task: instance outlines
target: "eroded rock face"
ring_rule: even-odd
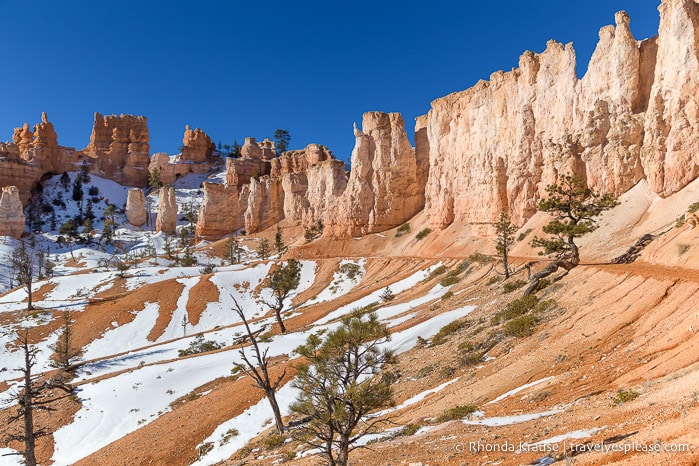
[[[128,191],[125,211],[126,209],[126,217],[129,224],[139,227],[145,224],[147,220],[146,201],[144,193],[140,188],[133,188]]]
[[[189,162],[198,163],[211,162],[213,149],[215,149],[215,145],[207,134],[199,128],[192,130],[187,124],[183,138],[183,143],[181,157],[181,162]]]
[[[94,165],[95,173],[106,178],[111,179],[123,185],[145,187],[148,180],[148,168],[150,161],[149,133],[146,118],[142,116],[126,115],[113,115],[103,116],[99,113],[95,113],[93,128],[89,144],[83,152],[94,159]]]
[[[236,186],[226,186],[222,184],[205,182],[203,185],[204,199],[199,209],[196,235],[201,238],[210,239],[220,238],[245,226],[245,212],[247,208],[247,195],[249,191],[246,186],[245,194]]]
[[[331,236],[338,237],[354,236],[386,230],[399,225],[417,213],[423,205],[423,200],[418,182],[418,171],[415,153],[407,138],[402,117],[397,113],[368,112],[364,114],[361,131],[355,127],[356,142],[352,154],[352,170],[344,193],[327,213],[325,233]]]
[[[699,4],[693,0],[664,0],[660,8],[661,17],[659,37],[638,42],[632,36],[628,14],[617,12],[615,25],[600,29],[600,39],[585,76],[579,80],[575,73],[575,56],[572,46],[550,41],[542,54],[525,52],[520,59],[520,67],[507,73],[495,72],[489,82],[481,81],[470,89],[435,100],[425,123],[419,118],[416,128],[417,154],[429,151],[429,174],[426,189],[426,208],[432,227],[443,228],[455,221],[471,225],[475,233],[484,233],[503,208],[520,225],[535,213],[538,200],[545,195],[546,186],[554,182],[559,174],[570,173],[582,178],[595,190],[620,194],[645,177],[653,190],[664,197],[676,192],[699,175],[699,160],[694,149],[699,145]]]
[[[159,201],[156,222],[156,231],[162,231],[168,234],[174,234],[176,230],[177,217],[178,213],[178,209],[176,201],[174,188],[170,186],[161,188],[159,192]]]
[[[2,188],[2,193],[0,197],[0,236],[9,236],[20,240],[25,224],[25,216],[23,212],[23,208],[18,189],[16,186],[7,186]]]
[[[244,215],[246,232],[250,233],[257,232],[265,229],[284,219],[284,193],[281,179],[265,176],[258,180],[254,179],[250,180],[247,208]]]

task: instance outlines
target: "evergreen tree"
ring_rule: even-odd
[[[60,178],[59,182],[62,187],[66,193],[69,189],[71,183],[69,174],[67,172],[63,172]]]
[[[33,309],[32,296],[32,288],[34,277],[34,268],[33,255],[27,251],[25,243],[22,241],[20,248],[13,251],[11,257],[11,265],[16,274],[16,279],[21,286],[24,286],[27,293],[27,310],[30,311]]]
[[[509,251],[514,241],[514,234],[517,230],[517,226],[513,225],[509,216],[503,209],[500,214],[498,221],[494,225],[497,235],[495,240],[496,252],[500,256],[504,271],[505,280],[510,277],[509,262]]]
[[[544,249],[539,254],[553,257],[553,262],[542,271],[533,275],[529,285],[524,294],[529,295],[535,290],[541,279],[555,273],[559,267],[569,271],[580,263],[579,248],[575,240],[597,229],[596,218],[603,212],[612,208],[618,204],[615,197],[610,194],[600,195],[587,188],[583,180],[567,175],[560,175],[558,183],[547,186],[548,197],[540,201],[538,205],[538,211],[547,212],[555,218],[543,228],[544,233],[549,234],[549,238],[540,238],[535,236],[531,242],[531,247]]]
[[[269,302],[265,301],[265,304],[274,309],[277,322],[282,333],[286,333],[286,328],[282,319],[281,314],[284,308],[284,302],[291,292],[297,288],[300,282],[300,264],[298,260],[294,259],[289,259],[284,265],[271,272],[269,280],[269,286],[274,297],[274,302]]]
[[[276,143],[276,147],[279,154],[283,153],[288,149],[290,141],[291,141],[291,137],[288,130],[282,129],[277,129],[274,134],[274,139]]]
[[[241,153],[242,146],[236,142],[238,140],[234,140],[231,151],[231,157],[238,158],[242,157],[242,151]]]
[[[80,177],[83,184],[89,183],[91,181],[90,170],[90,163],[89,163],[86,158],[82,163],[80,168],[80,172],[78,176]]]
[[[256,252],[257,252],[258,259],[259,258],[263,260],[267,260],[271,252],[270,248],[270,244],[268,240],[263,238],[260,242]]]
[[[275,235],[275,239],[274,246],[277,253],[280,257],[285,252],[287,248],[283,241],[282,231],[279,225],[277,227]]]
[[[85,218],[90,220],[94,220],[96,216],[95,217],[92,199],[88,198],[85,209],[84,216]]]
[[[310,336],[296,351],[305,361],[297,366],[297,376],[293,383],[300,392],[291,407],[292,411],[310,420],[299,427],[299,439],[322,452],[329,464],[335,466],[347,466],[349,459],[349,453],[358,446],[357,441],[364,436],[377,431],[381,419],[366,417],[371,411],[392,406],[392,386],[385,378],[375,377],[386,365],[394,363],[394,357],[390,350],[381,349],[381,345],[390,339],[390,333],[386,324],[380,322],[376,313],[366,314],[361,310],[356,310],[342,318],[341,326],[327,335],[324,341],[316,334]]]
[[[149,172],[148,181],[149,186],[153,191],[157,191],[159,189],[163,186],[160,175],[160,171],[157,167]]]
[[[83,184],[81,176],[76,176],[73,183],[72,198],[75,202],[79,202],[82,206],[83,194]]]

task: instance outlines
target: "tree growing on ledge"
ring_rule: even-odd
[[[295,259],[289,259],[286,264],[271,272],[269,280],[269,287],[272,291],[274,301],[270,302],[264,301],[264,303],[275,311],[276,319],[280,328],[281,333],[285,333],[286,329],[281,314],[284,308],[284,302],[291,292],[299,286],[300,280],[300,272],[301,270],[299,261]]]
[[[276,147],[280,155],[288,149],[289,144],[291,140],[291,137],[288,130],[282,129],[277,129],[274,134],[274,139],[276,143]]]
[[[587,188],[583,180],[567,175],[561,175],[558,182],[547,187],[548,198],[540,200],[537,210],[551,214],[555,218],[543,228],[544,233],[549,234],[549,238],[540,238],[535,236],[531,243],[531,247],[542,248],[538,255],[547,255],[553,258],[553,262],[543,270],[533,275],[527,288],[524,293],[525,297],[535,291],[541,279],[555,273],[559,267],[569,271],[580,263],[579,248],[575,240],[597,229],[596,218],[603,212],[619,204],[612,194],[600,195]]]

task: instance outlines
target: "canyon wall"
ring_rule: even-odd
[[[21,236],[25,226],[25,216],[23,212],[22,203],[20,199],[18,187],[14,186],[7,186],[2,188],[2,193],[0,197],[0,236],[8,236],[19,239]]]
[[[570,173],[582,178],[595,190],[620,194],[642,179],[647,178],[653,190],[662,197],[677,192],[699,175],[699,79],[699,4],[694,0],[664,0],[659,8],[661,17],[658,37],[638,42],[631,34],[629,16],[624,11],[616,14],[616,25],[600,29],[598,44],[584,78],[577,79],[575,54],[572,46],[550,41],[542,54],[526,52],[521,56],[518,68],[506,73],[498,72],[470,89],[435,100],[427,116],[419,118],[416,127],[416,145],[429,151],[429,174],[426,187],[426,209],[432,227],[443,228],[455,222],[470,225],[474,233],[486,233],[503,208],[520,225],[533,215],[547,185],[554,182],[559,174]]]

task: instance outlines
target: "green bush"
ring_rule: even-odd
[[[490,277],[486,283],[486,286],[490,286],[500,281],[500,277],[496,275]]]
[[[547,287],[551,284],[550,280],[546,278],[542,278],[532,292],[535,293],[542,290]]]
[[[405,426],[398,432],[397,436],[411,436],[415,434],[421,427],[421,425],[412,423]]]
[[[613,406],[617,406],[622,404],[633,400],[640,396],[640,394],[634,390],[626,390],[620,389],[617,393],[612,399]]]
[[[680,255],[680,256],[684,254],[690,249],[690,245],[686,244],[679,244],[677,245],[678,255]]]
[[[338,271],[341,274],[345,276],[350,280],[354,280],[361,272],[361,268],[358,264],[354,263],[344,263],[339,266]]]
[[[417,233],[416,238],[418,241],[423,239],[431,233],[433,231],[429,228],[426,228]]]
[[[538,303],[538,298],[534,295],[528,295],[514,300],[507,304],[505,308],[494,315],[491,322],[494,324],[499,324],[500,322],[507,321],[526,314],[530,311],[533,310]]]
[[[468,321],[458,320],[450,323],[442,327],[436,335],[432,338],[431,342],[431,346],[435,346],[440,345],[446,342],[447,337],[455,333],[461,329],[468,327],[469,323]]]
[[[530,232],[531,234],[532,229],[527,229],[527,230],[523,232],[518,235],[517,240],[519,242],[523,240],[527,237]]]
[[[694,213],[698,211],[699,211],[699,202],[695,202],[688,207],[688,212],[690,213]]]
[[[533,334],[535,328],[539,318],[532,314],[528,314],[512,319],[505,324],[505,334],[509,336],[521,337],[525,337]]]
[[[685,222],[685,216],[683,213],[681,216],[676,219],[676,222],[675,227],[678,228],[683,226]]]
[[[179,357],[182,357],[190,355],[197,354],[205,352],[214,351],[220,349],[223,345],[215,341],[209,340],[205,342],[204,337],[201,333],[196,335],[195,339],[191,342],[188,348],[183,350],[179,350],[178,353]]]
[[[442,295],[441,299],[444,300],[448,299],[454,296],[454,293],[452,291],[448,291]]]
[[[264,441],[264,445],[265,449],[270,450],[280,447],[284,444],[286,440],[286,436],[276,433],[275,433],[267,437]]]
[[[460,280],[458,276],[459,272],[458,270],[451,270],[445,277],[440,280],[439,284],[444,287],[447,287],[456,284]]]
[[[493,258],[487,255],[483,254],[479,252],[477,252],[468,256],[468,261],[474,263],[485,264],[489,263],[493,261]]]
[[[433,270],[428,277],[428,280],[432,279],[447,272],[447,267],[444,265],[440,265],[440,266]]]
[[[476,412],[478,410],[476,406],[472,405],[458,405],[445,411],[437,418],[437,422],[444,422],[452,420],[461,419],[465,418]]]
[[[399,237],[404,235],[410,232],[411,231],[410,224],[408,223],[404,223],[397,228],[396,232],[395,237]]]
[[[518,289],[523,287],[524,286],[528,283],[527,281],[520,279],[504,283],[503,288],[503,293],[507,294]]]

